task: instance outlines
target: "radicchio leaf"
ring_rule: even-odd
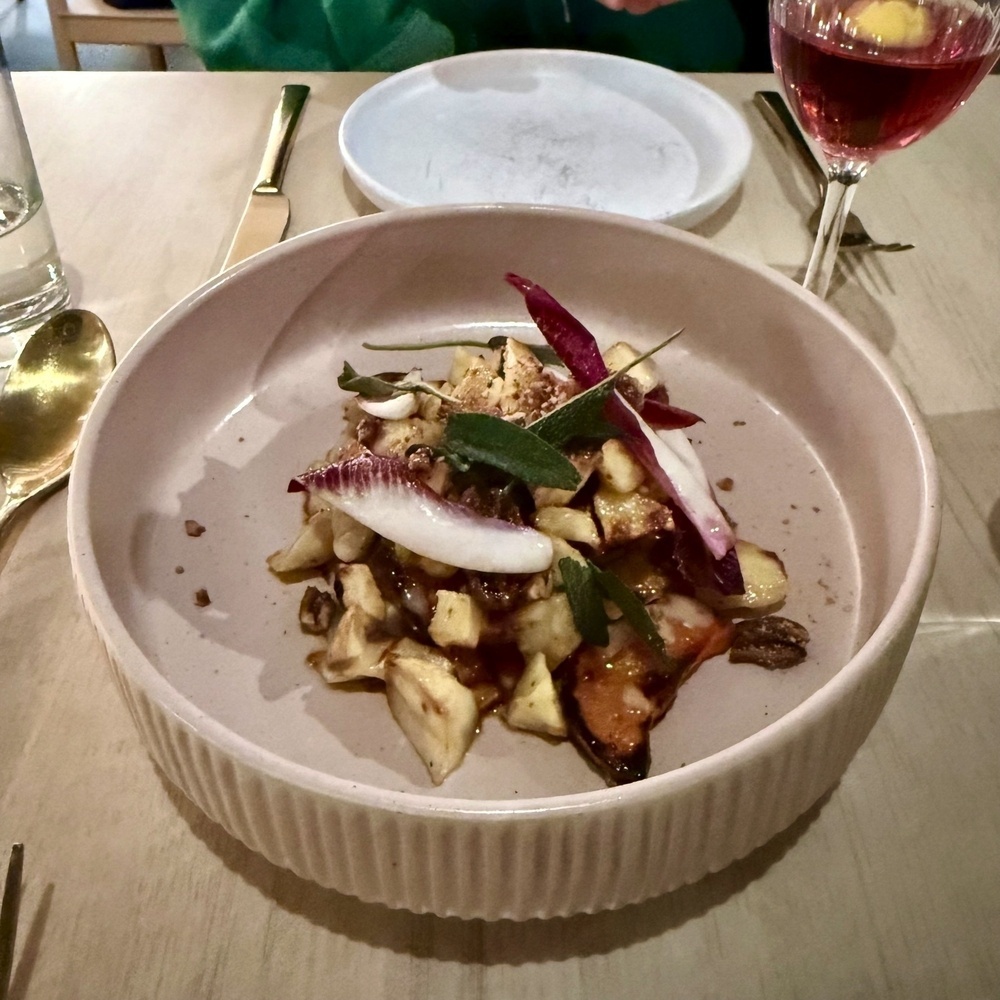
[[[653,428],[657,430],[684,429],[704,420],[694,413],[673,405],[669,401],[666,389],[661,384],[645,395],[640,412],[643,419]]]
[[[309,491],[383,537],[425,557],[461,568],[491,573],[535,573],[550,568],[553,556],[552,541],[538,530],[483,516],[465,506],[445,500],[432,491],[399,459],[365,454],[291,479],[288,492]]]
[[[607,417],[623,431],[626,441],[639,461],[677,507],[687,515],[711,555],[717,560],[722,559],[735,545],[735,535],[713,498],[704,476],[698,476],[619,394],[615,393],[608,401]],[[524,294],[529,313],[544,337],[563,359],[571,373],[584,388],[589,388],[607,377],[608,370],[593,334],[549,293],[529,280],[514,274],[508,274],[505,280]]]

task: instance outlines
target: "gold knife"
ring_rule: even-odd
[[[309,93],[309,87],[304,85],[287,85],[282,87],[280,101],[273,115],[262,164],[223,266],[223,271],[256,253],[280,242],[286,231],[289,219],[289,200],[280,190],[291,147],[293,133]]]

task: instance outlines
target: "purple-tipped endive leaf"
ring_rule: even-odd
[[[616,392],[608,400],[606,415],[623,432],[624,440],[647,471],[690,520],[714,559],[722,559],[735,543],[735,535],[715,500],[700,462],[686,438],[682,446],[677,438],[684,436],[680,430],[669,430],[659,434]],[[529,280],[509,273],[505,279],[524,295],[529,313],[545,339],[559,355],[578,382],[586,389],[603,380],[609,373],[595,338],[589,330],[544,289]]]
[[[550,539],[537,530],[481,515],[464,506],[441,498],[422,482],[398,459],[367,454],[300,475],[289,483],[288,492],[309,491],[383,537],[425,557],[463,569],[494,573],[530,574],[550,568],[554,551]]]

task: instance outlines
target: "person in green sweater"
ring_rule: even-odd
[[[681,71],[723,71],[744,68],[744,32],[731,0],[173,0],[189,43],[210,70],[396,71],[451,55],[487,49],[545,47],[600,51],[639,59]],[[766,17],[766,0],[757,0]]]

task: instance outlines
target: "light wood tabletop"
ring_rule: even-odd
[[[921,625],[888,707],[840,782],[792,827],[743,861],[667,896],[616,912],[547,921],[485,923],[396,912],[314,886],[258,857],[205,817],[161,776],[144,751],[76,596],[68,564],[65,491],[25,511],[0,549],[0,853],[25,842],[24,885],[11,1000],[381,997],[881,998],[986,1000],[1000,996],[1000,196],[1000,78],[990,77],[959,114],[927,138],[874,166],[853,206],[876,238],[915,243],[909,253],[844,255],[829,300],[894,364],[926,419],[939,458],[945,505],[940,557]],[[312,88],[285,179],[293,234],[373,211],[343,173],[336,126],[353,99],[381,77],[374,74],[15,74],[15,83],[75,302],[105,318],[121,357],[159,316],[219,270],[257,169],[280,84],[303,81]],[[756,142],[748,174],[736,197],[695,230],[726,251],[801,277],[811,241],[804,227],[816,195],[808,177],[776,140],[750,103],[754,90],[775,85],[770,76],[699,76],[743,112]]]

